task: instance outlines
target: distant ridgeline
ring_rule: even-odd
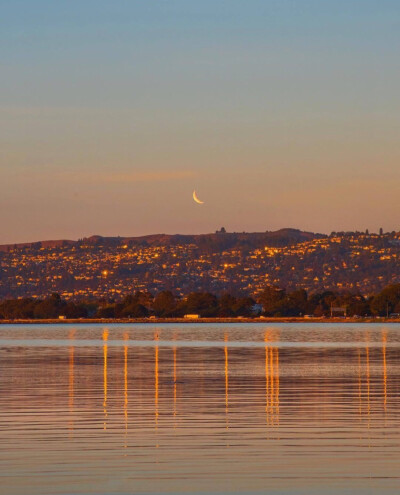
[[[217,294],[228,292],[232,294],[256,296],[268,286],[278,286],[288,290],[305,289],[310,293],[327,290],[358,292],[365,295],[377,292],[388,285],[400,282],[400,234],[395,232],[376,234],[353,232],[333,233],[329,236],[290,229],[258,233],[228,233],[222,229],[214,234],[196,235],[154,235],[139,237],[108,237],[94,236],[76,241],[60,240],[0,246],[0,299],[30,296],[45,297],[52,293],[59,293],[64,299],[103,298],[119,298],[137,291],[159,292],[168,289],[178,296],[198,291],[207,291]]]

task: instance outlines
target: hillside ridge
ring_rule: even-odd
[[[102,243],[108,245],[115,245],[121,243],[130,243],[136,245],[153,245],[158,244],[162,245],[175,244],[181,242],[185,244],[196,243],[206,239],[217,240],[252,240],[265,241],[278,239],[297,242],[316,238],[327,237],[323,234],[315,233],[292,228],[283,228],[275,231],[255,232],[220,232],[200,234],[152,234],[140,236],[111,236],[93,235],[76,240],[65,239],[47,240],[19,243],[0,244],[0,251],[6,252],[14,249],[35,248],[48,248],[82,244],[95,244]]]

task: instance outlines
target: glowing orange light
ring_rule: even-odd
[[[266,405],[265,409],[267,417],[267,424],[269,424],[269,371],[269,348],[266,344],[265,349],[265,372],[266,394]],[[265,343],[267,344],[269,336],[267,331],[264,338]]]
[[[155,376],[155,416],[156,428],[158,423],[159,410],[158,412],[159,391],[159,348],[157,344],[155,347],[155,372],[154,370]],[[156,333],[154,338],[156,342],[157,341],[159,340],[158,334]]]
[[[387,402],[387,368],[386,355],[387,333],[388,332],[384,331],[382,333],[382,340],[383,346],[382,344],[383,364],[383,384],[384,404],[384,408],[386,412]]]
[[[108,336],[109,334],[108,329],[104,329],[103,334],[103,343],[104,341],[103,348],[103,390],[104,398],[103,402],[104,414],[104,430],[108,429],[107,428],[107,415],[108,417],[107,410],[107,366],[108,348],[107,344]]]
[[[358,351],[358,385],[359,405],[359,411],[360,419],[361,421],[362,411],[362,387],[361,368],[361,353],[359,348]]]
[[[271,332],[267,331],[264,338],[265,344],[265,384],[266,404],[265,408],[267,425],[279,425],[279,410],[280,406],[279,399],[280,390],[279,389],[280,385],[279,368],[279,348],[270,346],[271,341]]]
[[[125,434],[127,434],[128,426],[128,346],[124,344],[124,406],[125,428]],[[124,335],[124,339],[126,342],[129,338],[129,336],[126,332]],[[126,440],[125,438],[125,448],[127,447]]]
[[[74,398],[74,346],[72,345],[69,349],[69,400],[70,420],[69,427],[72,431],[74,426],[73,420]],[[75,333],[74,329],[70,332],[69,337],[71,340],[74,339]]]
[[[177,412],[176,408],[177,396],[177,348],[173,346],[173,371],[174,391],[174,416],[176,416]]]
[[[275,370],[276,388],[275,386],[276,394],[276,401],[275,399],[276,408],[277,422],[279,427],[280,411],[280,382],[279,361],[279,348],[275,348],[275,356],[276,360],[275,365]]]
[[[370,425],[370,423],[369,425],[370,415],[370,368],[369,351],[369,347],[367,343],[366,350],[366,365],[367,369],[366,369],[367,389],[367,401],[368,421],[368,429]]]
[[[225,370],[224,368],[225,374],[225,400],[226,412],[228,412],[229,402],[229,364],[228,357],[229,359],[228,352],[228,347],[224,345],[225,365]],[[228,340],[228,336],[229,335],[225,334],[224,339],[225,342],[229,341]]]

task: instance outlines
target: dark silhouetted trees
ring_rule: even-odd
[[[216,296],[210,293],[206,292],[192,292],[187,296],[186,300],[182,301],[180,308],[182,314],[182,309],[185,314],[198,314],[202,317],[213,317],[218,315],[218,300]]]
[[[162,318],[182,317],[186,314],[197,314],[203,317],[218,317],[225,318],[257,316],[258,312],[255,307],[256,302],[263,307],[263,315],[273,317],[295,317],[307,315],[321,316],[330,316],[332,308],[341,308],[349,316],[385,316],[395,313],[400,313],[400,283],[387,287],[377,294],[367,298],[358,293],[326,291],[309,295],[304,289],[288,292],[281,288],[274,286],[267,286],[257,301],[250,297],[238,297],[229,293],[225,293],[218,297],[208,292],[191,292],[186,298],[179,298],[170,291],[165,290],[154,296],[147,292],[137,291],[118,300],[104,299],[88,301],[65,301],[57,293],[43,299],[25,298],[0,301],[0,319],[56,319],[60,316],[73,319],[84,318],[145,318],[151,316]]]
[[[382,290],[381,292],[373,297],[370,303],[370,307],[372,314],[380,316],[385,316],[391,313],[400,313],[400,284],[394,284],[396,285],[391,285]]]
[[[169,291],[162,291],[155,297],[153,303],[152,308],[156,316],[161,317],[170,317],[177,316],[178,312],[177,307],[177,301],[174,295]]]

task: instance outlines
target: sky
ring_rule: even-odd
[[[95,234],[130,236],[158,233],[207,233],[224,226],[227,231],[263,231],[289,227],[318,232],[349,230],[400,230],[400,2],[396,0],[203,0],[199,2],[184,0],[13,0],[0,2],[0,244],[48,239],[75,239]],[[196,204],[191,197],[194,188],[204,205]]]

